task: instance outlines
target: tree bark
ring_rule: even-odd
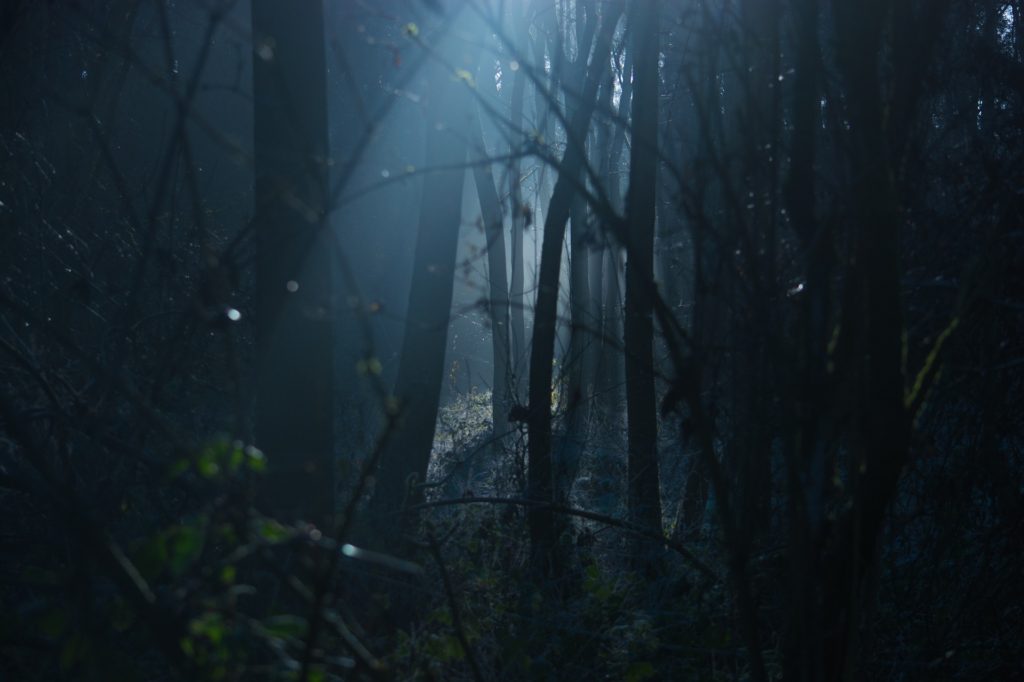
[[[563,425],[564,433],[556,461],[556,496],[562,502],[568,502],[579,468],[588,433],[591,393],[589,369],[593,336],[588,313],[590,298],[587,204],[584,196],[577,192],[571,201],[570,214],[569,304],[570,312],[569,348],[563,362],[564,370],[568,375],[563,403],[565,410]],[[570,60],[563,47],[562,60],[563,67],[562,82],[570,82],[574,86],[585,82],[587,53],[580,49],[574,60]],[[585,6],[577,2],[574,22],[576,45],[589,45],[596,19],[593,14],[586,15]],[[575,180],[579,183],[584,183],[583,167],[586,162],[588,134],[584,133],[580,139],[581,164]],[[566,95],[566,116],[571,121],[580,103]]]
[[[517,157],[510,161],[509,176],[511,216],[511,246],[509,302],[511,334],[511,358],[513,378],[512,387],[515,402],[520,403],[526,395],[524,376],[527,365],[524,292],[525,288],[524,232],[527,228],[528,209],[522,198],[521,179],[521,166]],[[522,68],[515,75],[512,88],[510,122],[513,131],[521,130],[523,125],[523,112],[526,77]],[[509,151],[514,156],[521,141],[510,136]],[[525,19],[520,33],[525,44],[528,40]]]
[[[618,3],[607,3],[580,106],[573,117],[568,132],[570,141],[559,167],[559,173],[545,219],[540,271],[530,362],[528,432],[529,436],[527,498],[547,503],[554,501],[554,484],[551,457],[551,403],[552,369],[562,251],[566,226],[576,188],[575,181],[583,162],[581,145],[596,106],[597,87],[609,53],[612,37],[621,9]],[[554,553],[557,536],[551,509],[540,508],[530,511],[528,519],[531,539],[531,563],[536,571],[550,575],[557,570],[557,558]]]
[[[816,221],[816,132],[820,127],[820,47],[818,33],[818,8],[816,0],[802,0],[794,6],[796,64],[790,108],[792,126],[789,173],[783,191],[790,222],[806,253],[805,268],[806,281],[800,320],[801,346],[797,370],[799,384],[795,392],[796,421],[793,442],[787,445],[786,477],[787,491],[786,499],[790,538],[790,587],[792,598],[784,644],[784,665],[787,679],[816,680],[822,677],[822,647],[808,645],[821,630],[813,577],[816,557],[814,539],[823,520],[828,468],[821,427],[828,400],[827,343],[831,324],[830,303],[830,282],[832,266],[832,238],[827,224]]]
[[[509,292],[504,231],[504,221],[491,167],[478,162],[473,164],[473,176],[481,209],[487,246],[489,297],[487,307],[491,325],[493,364],[492,389],[492,435],[497,451],[501,451],[501,444],[508,431],[508,418],[512,403],[510,389]],[[471,145],[485,158],[487,153],[485,146],[479,114],[474,108],[470,125]]]
[[[386,530],[398,521],[393,513],[406,505],[422,501],[422,489],[414,486],[425,480],[432,448],[439,405],[455,272],[467,149],[465,132],[468,122],[465,117],[471,106],[467,85],[442,66],[432,68],[432,97],[426,105],[427,125],[426,160],[440,169],[430,172],[424,179],[405,330],[394,393],[399,402],[400,421],[382,456],[372,505],[377,526]]]
[[[330,304],[331,274],[330,249],[325,245],[328,147],[323,8],[321,0],[305,0],[284,5],[273,0],[254,0],[252,5],[255,153],[255,232],[258,243],[256,301],[258,360],[256,443],[267,452],[270,469],[261,492],[262,501],[276,514],[328,523],[334,510],[334,406],[333,317]]]
[[[634,52],[634,90],[632,102],[632,143],[630,153],[630,177],[627,195],[628,247],[626,277],[625,326],[628,462],[628,508],[630,521],[638,526],[660,529],[662,516],[657,455],[657,422],[653,365],[653,285],[655,210],[657,167],[658,92],[659,88],[657,6],[653,3],[634,0],[630,12],[631,48]]]
[[[852,508],[839,519],[827,549],[822,602],[824,675],[828,679],[849,679],[853,674],[854,642],[865,576],[875,560],[877,544],[888,505],[892,500],[909,453],[911,426],[904,404],[904,381],[902,364],[903,328],[900,275],[900,216],[886,131],[886,105],[880,81],[878,55],[890,15],[889,3],[875,0],[864,6],[847,2],[837,3],[835,14],[838,64],[848,87],[847,112],[850,123],[850,165],[853,176],[850,199],[856,223],[856,259],[851,276],[851,305],[846,306],[842,328],[852,351],[850,370],[859,396],[849,467],[853,500]]]
[[[625,364],[623,350],[623,311],[624,307],[622,274],[624,270],[623,256],[620,243],[610,238],[605,255],[605,285],[601,293],[603,300],[605,338],[610,347],[604,351],[601,373],[602,383],[600,388],[602,411],[613,431],[622,417],[625,400]],[[622,183],[620,175],[620,164],[625,146],[626,130],[624,123],[618,123],[610,143],[606,188],[610,205],[617,210],[623,210]],[[626,119],[632,102],[633,85],[631,77],[633,57],[631,50],[626,50],[625,54],[620,98],[617,112],[622,120]]]
[[[736,472],[739,494],[737,509],[745,541],[752,542],[767,531],[771,520],[772,478],[771,463],[772,439],[768,427],[771,419],[770,408],[771,364],[766,357],[770,330],[774,328],[772,297],[776,290],[775,269],[777,198],[777,154],[772,151],[778,147],[776,131],[779,62],[778,27],[780,10],[777,0],[743,0],[740,17],[745,35],[752,37],[743,53],[748,82],[741,90],[743,97],[737,106],[738,139],[742,145],[741,185],[749,202],[739,229],[744,231],[743,241],[750,286],[746,306],[736,303],[734,309],[748,309],[734,321],[734,338],[746,340],[736,351],[734,385],[738,393],[734,400]]]

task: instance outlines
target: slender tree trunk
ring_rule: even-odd
[[[608,427],[605,437],[617,438],[625,401],[625,374],[623,326],[624,292],[622,277],[624,267],[621,246],[610,238],[604,249],[603,286],[598,295],[602,297],[604,346],[599,367],[599,392],[602,418]],[[620,163],[625,143],[625,126],[621,123],[612,136],[608,153],[607,170],[604,175],[609,201],[612,207],[621,210],[623,201],[621,188]],[[627,111],[632,98],[632,84],[629,76],[623,76],[627,82],[623,84],[619,105],[620,115]],[[627,54],[627,74],[633,58]]]
[[[534,64],[541,74],[539,82],[533,90],[534,118],[534,127],[540,144],[551,148],[556,127],[552,110],[559,106],[558,78],[557,63],[560,59],[560,52],[553,49],[558,31],[555,0],[535,0],[533,15],[534,32],[526,34],[534,59]],[[546,164],[541,164],[536,182],[538,208],[548,201],[553,191],[552,173]],[[541,91],[542,85],[547,91]]]
[[[789,171],[782,191],[790,221],[807,255],[805,265],[807,280],[800,325],[803,336],[798,370],[800,383],[795,401],[798,421],[795,442],[789,444],[786,465],[786,510],[790,532],[790,585],[792,605],[788,612],[788,622],[785,634],[783,664],[787,680],[821,680],[821,647],[808,645],[821,630],[813,578],[816,556],[814,537],[824,512],[826,466],[820,424],[825,412],[827,374],[826,370],[829,317],[829,276],[832,261],[830,231],[815,219],[815,168],[817,131],[820,127],[819,98],[820,50],[818,38],[818,9],[816,0],[802,0],[794,7],[796,31],[796,67],[790,116],[793,123]]]
[[[784,189],[784,196],[791,223],[807,254],[805,263],[806,281],[800,325],[802,336],[798,372],[800,379],[795,402],[798,438],[789,445],[786,466],[787,493],[786,497],[790,536],[790,587],[792,598],[784,647],[784,662],[787,680],[816,680],[822,677],[822,648],[808,645],[821,630],[814,583],[816,553],[813,540],[823,519],[828,469],[824,448],[821,444],[821,423],[828,399],[827,348],[830,320],[830,276],[832,265],[831,233],[826,222],[817,223],[815,215],[817,131],[820,127],[820,50],[818,34],[818,8],[816,0],[802,0],[794,6],[796,63],[791,106],[792,130],[789,173]]]
[[[609,347],[605,352],[601,371],[603,412],[613,431],[619,427],[624,413],[625,393],[624,326],[623,312],[624,308],[624,260],[622,250],[618,244],[611,244],[605,251],[603,302],[605,315],[604,326],[604,334]]]
[[[586,307],[591,333],[591,347],[589,352],[586,373],[590,381],[590,395],[589,418],[592,425],[600,419],[600,405],[599,384],[601,380],[600,373],[606,348],[605,342],[604,307],[603,294],[605,275],[605,259],[606,247],[599,246],[589,253],[589,300]]]
[[[470,122],[467,117],[472,105],[466,85],[441,66],[436,66],[431,81],[434,85],[431,98],[427,105],[427,159],[429,164],[441,168],[426,175],[423,186],[409,300],[395,392],[401,413],[399,425],[382,456],[373,503],[377,524],[386,527],[396,522],[392,512],[422,499],[422,489],[414,486],[425,480],[432,448],[440,398],[455,271],[467,153],[465,130]]]
[[[887,508],[894,497],[909,450],[911,429],[904,403],[904,381],[902,364],[903,330],[900,278],[900,217],[886,131],[886,103],[880,81],[878,56],[890,16],[888,3],[875,0],[864,5],[847,2],[837,3],[835,14],[838,63],[848,88],[847,113],[850,123],[850,164],[853,177],[850,200],[856,222],[856,264],[850,278],[856,304],[844,311],[843,330],[852,345],[858,410],[849,466],[854,505],[838,522],[825,559],[825,582],[822,593],[824,675],[828,679],[849,679],[853,672],[855,637],[865,576],[876,559],[877,544]]]
[[[694,298],[692,332],[697,356],[696,369],[700,386],[715,386],[718,380],[719,362],[711,349],[722,346],[727,336],[726,323],[729,308],[722,283],[728,276],[727,259],[731,253],[723,237],[715,233],[712,217],[724,213],[721,183],[713,170],[715,156],[718,152],[714,144],[724,136],[722,119],[717,113],[724,105],[721,89],[721,44],[718,38],[715,17],[707,16],[700,26],[701,44],[697,51],[700,56],[698,79],[690,84],[691,100],[696,111],[696,131],[694,137],[694,172],[691,177],[694,201],[689,211],[692,222],[692,236],[694,267]],[[678,528],[686,532],[699,531],[704,521],[710,495],[711,483],[710,472],[695,459],[691,458]],[[692,430],[684,428],[684,438]]]
[[[605,254],[605,278],[604,287],[600,294],[603,300],[605,337],[608,347],[604,352],[600,375],[601,380],[600,397],[601,411],[610,428],[609,436],[614,436],[622,416],[625,402],[625,366],[623,350],[623,329],[624,289],[622,278],[624,264],[620,245],[610,238]],[[623,210],[622,181],[620,176],[622,155],[625,147],[626,132],[624,123],[617,123],[610,144],[607,172],[604,176],[610,205],[617,210]],[[624,120],[631,106],[633,86],[631,76],[633,57],[631,50],[626,50],[618,113]]]
[[[560,502],[567,502],[576,479],[588,435],[589,415],[592,392],[589,360],[593,341],[593,333],[587,307],[590,300],[589,257],[586,241],[587,228],[586,221],[587,209],[584,199],[578,195],[574,198],[570,212],[570,335],[569,348],[563,364],[568,376],[565,399],[564,440],[557,459],[556,490]]]
[[[510,161],[509,169],[511,228],[511,240],[509,304],[511,329],[511,362],[513,399],[517,404],[522,402],[526,394],[525,377],[527,363],[524,289],[525,285],[524,238],[529,210],[522,197],[521,176],[521,165],[517,157]],[[510,104],[510,123],[513,131],[523,130],[523,112],[526,76],[522,68],[514,74]],[[519,33],[521,44],[528,44],[528,21],[524,19]],[[512,155],[519,151],[518,146],[523,142],[513,134],[509,141],[509,150]]]
[[[565,407],[564,434],[556,462],[556,495],[560,502],[568,502],[577,474],[588,434],[590,398],[589,357],[593,339],[588,313],[590,298],[587,204],[584,196],[577,191],[572,200],[570,210],[569,306],[570,310],[569,348],[562,364],[568,375],[563,403]],[[581,48],[571,62],[563,47],[561,81],[582,89],[585,85],[587,53]],[[574,25],[575,43],[580,46],[590,45],[596,24],[596,16],[587,13],[582,3],[576,3]],[[584,184],[583,166],[586,162],[588,134],[584,133],[579,140],[581,147],[581,165],[575,180]],[[567,94],[565,108],[567,117],[570,121],[581,104]]]
[[[604,382],[601,372],[605,362],[605,355],[609,350],[606,342],[604,289],[605,285],[605,255],[608,248],[608,241],[601,226],[593,230],[592,250],[589,256],[589,298],[587,309],[593,334],[592,346],[588,371],[592,379],[593,398],[591,408],[591,421],[595,424],[604,423],[604,417],[602,413]],[[597,175],[606,190],[610,185],[611,122],[607,116],[603,116],[598,120],[595,138],[595,152],[597,159]],[[602,107],[611,112],[614,76],[610,73],[603,79],[599,99]]]
[[[326,239],[327,143],[325,56],[322,1],[312,0],[284,4],[271,0],[253,0],[252,8],[254,51],[255,204],[254,223],[258,243],[256,305],[258,350],[257,443],[267,453],[270,469],[261,495],[265,504],[276,514],[328,523],[334,510],[334,409],[333,317],[330,305],[331,263]]]
[[[770,330],[774,328],[772,298],[775,288],[775,223],[777,212],[776,154],[770,151],[778,147],[775,135],[779,64],[778,27],[780,9],[776,0],[744,0],[741,9],[744,34],[751,37],[744,51],[749,84],[744,90],[745,96],[738,104],[741,130],[737,136],[742,145],[742,186],[752,207],[745,212],[746,222],[738,228],[745,230],[750,274],[750,291],[747,308],[750,312],[736,321],[734,338],[745,339],[737,353],[736,364],[738,371],[734,381],[738,394],[736,403],[737,479],[739,486],[738,514],[746,540],[753,541],[767,531],[771,517],[772,470],[771,463],[772,440],[769,432],[771,397],[767,346]]]
[[[632,103],[632,142],[630,158],[630,178],[627,196],[628,244],[626,283],[625,345],[628,435],[628,509],[631,522],[649,529],[661,529],[661,505],[657,453],[657,422],[653,365],[653,283],[656,182],[657,175],[658,77],[658,47],[657,4],[634,0],[630,12],[631,48],[634,52],[634,91]]]
[[[481,209],[487,245],[489,294],[487,303],[492,335],[493,372],[492,385],[492,418],[494,443],[497,452],[501,452],[501,443],[508,430],[508,417],[511,406],[510,377],[509,308],[504,223],[500,202],[490,166],[477,163],[473,165],[473,176]],[[486,156],[486,151],[479,114],[474,108],[470,125],[470,143],[479,154]]]
[[[527,495],[531,500],[554,502],[554,484],[551,457],[551,402],[552,368],[562,252],[565,231],[576,189],[573,178],[577,177],[583,162],[581,145],[596,106],[597,87],[609,53],[612,37],[621,9],[617,3],[604,4],[605,12],[580,105],[567,130],[570,140],[559,168],[559,173],[545,220],[530,366],[528,431],[529,439]],[[557,536],[552,511],[541,508],[530,511],[531,562],[538,572],[550,574],[557,570],[557,558],[554,553]]]

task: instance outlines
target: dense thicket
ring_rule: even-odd
[[[98,0],[89,3],[8,1],[0,9],[0,601],[0,676],[4,679],[582,679],[1013,679],[1024,675],[1024,422],[1021,415],[1024,266],[1024,41],[1018,0],[340,0]]]

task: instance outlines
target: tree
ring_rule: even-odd
[[[331,255],[326,227],[328,150],[323,6],[321,0],[304,0],[286,5],[272,0],[254,0],[251,12],[254,43],[253,79],[255,142],[255,204],[253,222],[258,245],[256,307],[258,346],[257,444],[267,453],[271,468],[262,495],[269,509],[285,517],[304,517],[327,524],[334,512],[334,383]]]
[[[577,192],[570,207],[569,278],[570,337],[568,351],[562,363],[567,374],[563,442],[556,459],[556,492],[561,502],[567,502],[577,476],[588,438],[593,380],[591,359],[594,354],[594,340],[595,332],[591,315],[590,250],[591,238],[587,202],[582,192]],[[563,35],[560,61],[562,68],[561,82],[582,83],[586,74],[588,53],[578,48],[574,60],[567,54],[568,42]],[[588,11],[584,3],[576,3],[572,27],[576,46],[588,44],[587,32],[596,20],[593,9]],[[583,166],[587,163],[587,144],[589,136],[585,134],[580,138],[582,162],[574,182],[584,186]],[[571,120],[580,103],[567,96],[565,106],[566,118]]]
[[[621,244],[610,238],[612,231],[608,225],[604,225],[608,246],[604,255],[604,282],[600,292],[594,292],[601,297],[604,316],[603,335],[608,344],[608,348],[602,349],[600,361],[600,386],[599,391],[601,410],[607,417],[613,430],[622,417],[625,400],[625,372],[623,352],[623,284],[624,260]],[[616,112],[622,120],[610,137],[606,172],[602,175],[610,206],[617,211],[623,211],[621,171],[621,162],[625,145],[628,114],[631,107],[633,88],[632,70],[633,58],[632,50],[626,50],[622,67],[613,77],[619,79],[621,87],[619,102]],[[614,85],[609,85],[609,91],[614,89]]]
[[[597,90],[606,64],[614,31],[622,10],[618,2],[604,3],[601,22],[580,100],[580,104],[566,130],[569,142],[558,168],[559,172],[545,218],[530,364],[529,382],[528,433],[529,439],[527,497],[537,502],[552,503],[555,498],[551,451],[551,401],[552,371],[562,250],[566,228],[577,187],[577,178],[583,163],[583,141],[596,105]],[[548,509],[542,507],[529,511],[532,565],[540,573],[551,573],[558,570],[558,557],[554,556],[557,536],[553,513]]]
[[[661,529],[661,500],[657,453],[657,425],[653,357],[654,238],[656,189],[658,158],[657,145],[659,80],[658,71],[658,7],[653,3],[633,0],[629,13],[631,41],[630,48],[634,53],[632,112],[631,126],[630,173],[626,204],[628,226],[624,336],[625,340],[628,446],[628,503],[630,520],[641,527]]]
[[[492,422],[496,453],[500,453],[503,440],[508,431],[510,410],[513,405],[511,383],[512,373],[509,331],[509,295],[503,215],[491,167],[477,160],[473,165],[473,176],[480,205],[486,240],[488,271],[488,290],[487,307],[491,328],[493,362],[492,385]],[[486,157],[487,153],[478,112],[472,111],[469,130],[472,144],[476,152]]]
[[[515,380],[512,388],[514,400],[518,405],[524,398],[526,381],[524,381],[528,362],[527,357],[525,316],[525,286],[524,233],[530,226],[531,211],[523,196],[520,159],[516,156],[510,160],[508,174],[511,221],[510,250],[511,248],[509,296],[511,335],[511,367]],[[509,139],[509,151],[512,156],[517,153],[520,141],[514,134],[523,129],[523,113],[527,79],[523,68],[514,71],[510,99],[510,127],[513,132]],[[517,36],[523,46],[529,43],[529,27],[528,14],[520,9],[521,15],[515,25]]]
[[[414,486],[425,481],[432,448],[439,406],[457,253],[457,245],[462,215],[462,196],[468,148],[465,134],[471,103],[468,86],[469,60],[450,46],[429,69],[430,95],[424,106],[427,133],[426,158],[435,168],[424,179],[420,204],[418,229],[404,335],[394,393],[399,402],[400,423],[390,438],[381,458],[373,504],[376,523],[385,528],[394,526],[397,512],[403,505],[421,500],[422,489]]]

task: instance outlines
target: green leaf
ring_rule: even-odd
[[[193,639],[189,637],[183,637],[181,640],[180,645],[183,652],[190,659],[195,657],[195,647]]]
[[[262,622],[264,629],[272,635],[282,638],[300,638],[304,637],[308,626],[306,619],[298,616],[287,614],[282,614],[268,618]]]
[[[205,453],[197,459],[197,469],[201,476],[205,478],[212,478],[218,475],[220,471],[220,466],[209,453]]]
[[[223,640],[226,630],[226,626],[224,621],[222,615],[216,612],[207,612],[189,622],[189,632],[196,637],[203,637],[207,639],[215,645],[220,644]]]
[[[246,458],[241,447],[232,447],[228,454],[228,468],[230,472],[235,473],[240,469]]]
[[[173,575],[180,575],[193,563],[198,559],[202,552],[205,538],[205,519],[200,517],[186,524],[173,527],[167,532],[167,559],[169,568]]]
[[[632,664],[626,673],[625,678],[626,682],[641,682],[655,676],[655,670],[653,666],[650,662],[644,661]]]
[[[247,447],[239,440],[230,441],[226,438],[219,438],[208,445],[200,452],[195,462],[196,469],[203,478],[214,478],[221,475],[235,474],[257,456],[262,457],[262,453],[251,446]]]
[[[225,565],[220,572],[220,579],[223,584],[228,585],[232,584],[235,580],[237,573],[236,568],[232,565]]]
[[[257,533],[265,540],[271,543],[278,543],[284,541],[289,537],[289,533],[288,529],[278,522],[272,519],[265,519],[260,521],[257,527]]]
[[[254,446],[250,445],[244,449],[247,465],[250,471],[257,473],[263,473],[266,469],[266,459],[264,453]]]
[[[603,601],[607,600],[613,595],[614,591],[607,581],[603,577],[598,566],[594,563],[590,563],[586,568],[583,583],[584,590],[598,600]]]

